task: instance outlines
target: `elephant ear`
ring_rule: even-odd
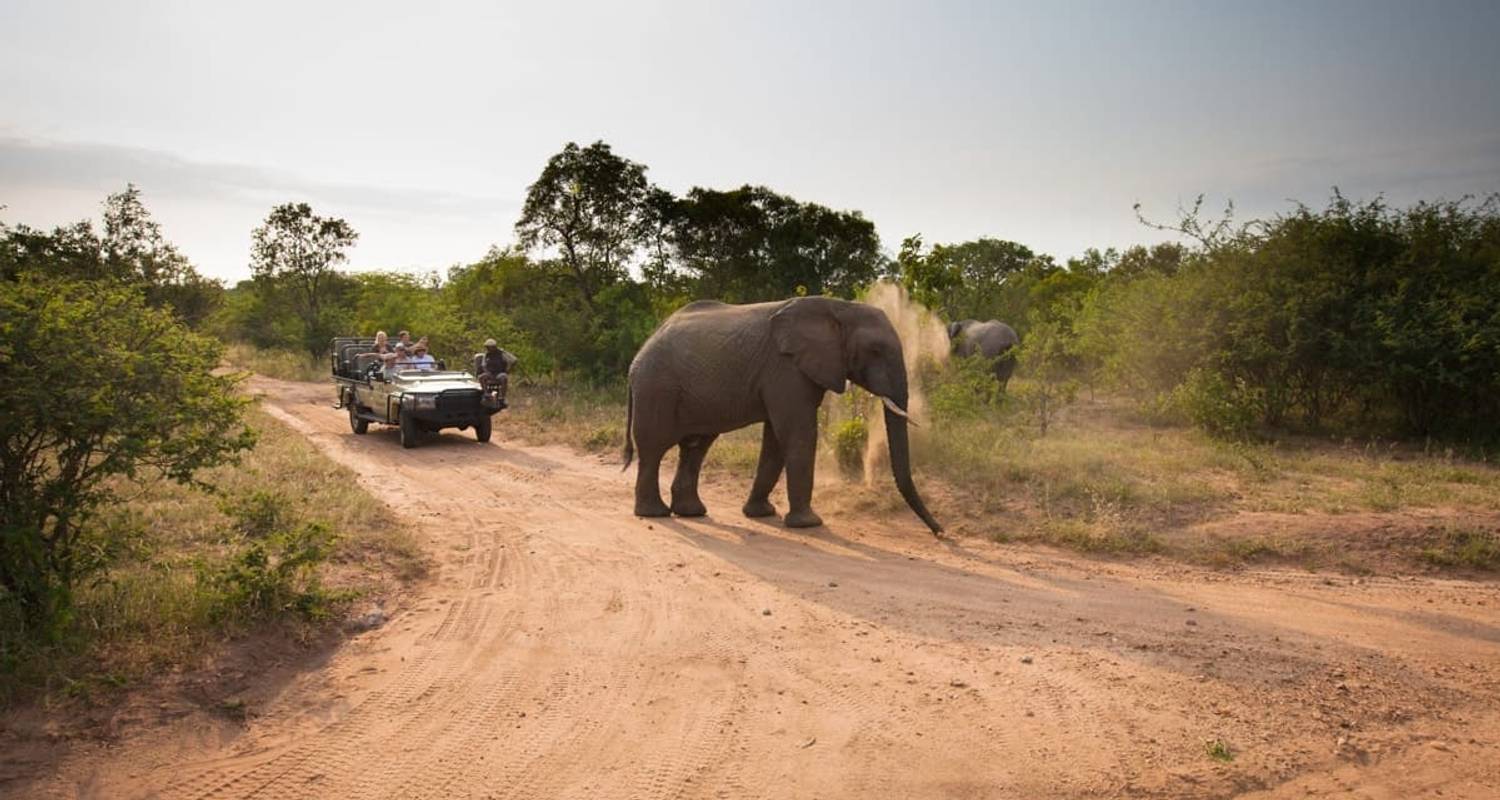
[[[799,371],[821,387],[840,394],[846,389],[847,376],[842,329],[838,319],[827,302],[809,298],[792,300],[772,315],[770,322],[773,340],[779,352],[790,357]]]

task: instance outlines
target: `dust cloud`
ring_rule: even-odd
[[[901,340],[909,384],[910,397],[907,412],[920,424],[927,424],[926,401],[918,375],[918,368],[924,361],[947,362],[950,346],[944,323],[930,310],[910,298],[904,287],[891,281],[880,281],[872,286],[863,302],[885,311]],[[882,407],[878,400],[869,397],[863,410],[869,433],[864,458],[864,481],[868,486],[881,476],[888,478],[889,464]]]

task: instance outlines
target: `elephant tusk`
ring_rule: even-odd
[[[908,421],[908,423],[914,427],[921,427],[906,411],[902,409],[889,398],[884,396],[879,397],[886,409]]]

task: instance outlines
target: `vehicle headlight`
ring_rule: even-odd
[[[428,410],[435,409],[437,397],[429,395],[427,396],[415,396],[413,399],[413,408],[420,410]]]

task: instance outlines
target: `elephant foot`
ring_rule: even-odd
[[[665,517],[671,515],[671,510],[658,497],[652,501],[645,501],[637,500],[635,507],[634,514],[638,517]]]
[[[690,499],[674,499],[671,508],[671,512],[677,516],[686,517],[701,517],[706,515],[707,511],[706,507],[701,500],[695,497]]]
[[[790,528],[800,528],[821,526],[823,522],[820,516],[809,508],[808,509],[796,510],[789,512],[785,518],[785,525]]]
[[[743,515],[750,518],[754,518],[774,516],[778,513],[775,507],[768,499],[752,500],[746,502],[742,509]]]

